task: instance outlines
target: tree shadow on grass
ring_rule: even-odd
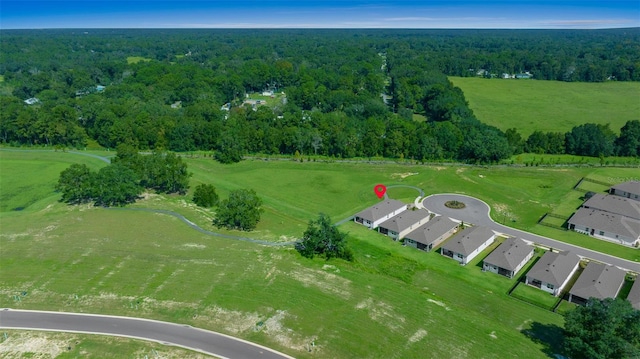
[[[545,324],[537,322],[532,322],[530,328],[520,331],[527,337],[534,342],[543,346],[542,351],[550,358],[557,358],[556,354],[561,354],[563,346],[563,329],[557,325],[551,324]]]

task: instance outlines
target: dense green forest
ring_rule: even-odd
[[[454,160],[485,163],[498,161],[519,152],[562,153],[591,156],[640,156],[640,121],[628,121],[618,137],[607,127],[585,124],[565,134],[536,132],[524,140],[514,128],[505,132],[477,121],[461,90],[448,81],[447,76],[496,76],[529,72],[537,80],[584,81],[640,81],[640,28],[607,30],[138,30],[10,30],[1,32],[0,73],[0,142],[15,145],[36,145],[85,147],[90,139],[109,149],[123,143],[142,149],[182,151],[214,150],[220,162],[235,162],[248,153],[318,155],[347,158],[380,156],[421,160]],[[274,91],[273,100],[266,106],[244,103],[248,93]],[[414,120],[414,114],[423,115],[423,120]]]

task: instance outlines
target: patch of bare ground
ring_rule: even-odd
[[[187,243],[185,244],[183,244],[182,247],[189,248],[202,249],[206,248],[206,246],[201,244]]]
[[[427,299],[428,302],[432,303],[444,308],[445,310],[450,311],[451,309],[444,303],[440,301],[438,301],[431,299]]]
[[[518,217],[511,211],[509,206],[505,204],[497,203],[496,202],[493,206],[494,211],[497,213],[501,220],[518,220]]]
[[[466,168],[459,168],[456,170],[456,174],[461,178],[472,183],[476,184],[479,183],[475,181],[468,177],[469,176],[464,175],[464,173],[466,170]]]
[[[407,172],[403,173],[395,173],[391,174],[391,178],[394,179],[401,178],[399,179],[404,179],[410,176],[418,175],[420,173],[414,172]]]
[[[386,326],[391,330],[396,332],[401,330],[406,320],[404,317],[395,312],[393,307],[387,303],[380,301],[376,301],[372,298],[368,298],[356,305],[355,309],[362,310],[366,310],[368,313],[370,318],[375,321]]]
[[[80,335],[72,333],[55,333],[36,331],[26,331],[8,330],[6,340],[3,336],[0,340],[0,357],[4,359],[21,359],[26,358],[49,359],[68,357],[91,358],[101,358],[101,353],[88,351],[84,348],[80,348],[86,340],[102,342],[117,346],[131,341],[131,339],[105,336],[92,336],[88,339]],[[141,348],[130,354],[132,358],[192,359],[204,359],[212,357],[178,348],[143,342],[146,348]]]
[[[19,331],[12,331],[7,336],[0,344],[0,357],[5,359],[32,358],[55,358],[66,351],[69,346],[76,341],[76,336],[72,335],[63,336],[52,333]]]
[[[300,266],[288,273],[288,276],[300,282],[304,287],[314,287],[325,293],[336,295],[344,299],[349,299],[351,295],[350,287],[352,282],[333,273],[328,273],[323,271],[306,268]]]
[[[264,331],[271,338],[283,346],[300,351],[308,350],[310,343],[314,343],[317,337],[304,337],[296,333],[291,329],[284,326],[283,322],[287,317],[291,317],[286,311],[278,310],[264,322],[260,330]],[[319,347],[314,345],[314,349],[315,351],[319,350]]]
[[[408,339],[408,343],[411,344],[418,342],[427,336],[428,332],[422,328],[417,331]]]

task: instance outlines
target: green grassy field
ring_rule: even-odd
[[[552,296],[552,295],[537,288],[532,287],[523,283],[519,283],[515,290],[511,294],[511,296],[532,304],[548,310],[552,310],[559,298]]]
[[[508,352],[512,358],[542,358],[558,350],[556,341],[544,339],[559,330],[563,317],[507,296],[514,281],[483,271],[474,264],[463,267],[435,252],[426,253],[409,248],[351,222],[339,227],[347,232],[356,260],[352,262],[303,259],[291,247],[273,247],[209,236],[196,231],[172,216],[140,211],[114,210],[61,204],[52,189],[59,172],[72,162],[85,163],[96,169],[106,164],[98,159],[63,152],[12,152],[0,150],[0,196],[3,206],[0,212],[0,307],[73,311],[138,316],[183,323],[227,333],[277,349],[300,358],[414,358],[501,357]],[[507,217],[512,225],[538,232],[546,228],[535,224],[539,216],[580,193],[571,189],[580,178],[632,177],[635,169],[609,168],[517,168],[499,167],[379,165],[282,161],[247,161],[225,166],[203,157],[185,159],[194,175],[190,184],[213,183],[223,199],[235,188],[254,188],[264,201],[265,213],[256,231],[249,233],[225,232],[274,241],[299,237],[318,212],[326,212],[336,222],[378,201],[372,189],[376,183],[414,185],[424,189],[427,194],[449,192],[472,194],[490,203],[497,218]],[[188,197],[153,194],[130,207],[172,209],[211,231],[212,211],[199,209],[189,204]],[[583,244],[630,258],[640,259],[639,252],[580,235]],[[389,189],[389,196],[409,201],[419,194],[407,189]],[[307,351],[311,342],[316,343],[311,352]]]
[[[558,132],[569,132],[572,127],[586,123],[610,124],[611,129],[617,134],[626,121],[640,119],[640,82],[571,83],[555,81],[515,80],[449,77],[453,84],[462,89],[471,108],[479,120],[502,129],[517,128],[525,138],[535,130]]]
[[[147,62],[152,60],[153,59],[143,57],[141,56],[130,56],[126,58],[128,64],[135,64],[141,62]]]
[[[257,92],[255,93],[248,94],[248,97],[244,100],[260,100],[268,106],[272,108],[277,105],[283,104],[282,103],[283,97],[287,97],[285,95],[279,92],[274,93],[274,96],[265,96],[260,93]]]

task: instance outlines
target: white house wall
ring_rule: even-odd
[[[560,286],[556,287],[554,285],[544,282],[541,281],[541,284],[540,289],[541,289],[555,296],[556,296],[562,291],[569,281],[574,275],[578,269],[579,267],[579,263],[578,263]],[[531,278],[527,276],[525,281],[527,285],[528,284],[534,280],[535,280],[535,278]],[[553,288],[549,288],[550,285]]]
[[[371,221],[364,219],[360,217],[355,217],[354,220],[354,222],[365,226],[371,229],[373,229]]]
[[[453,251],[453,255],[454,256],[450,257],[464,265],[465,264],[467,263],[466,257],[458,253],[454,252]]]
[[[613,242],[619,244],[631,246],[635,245],[638,241],[638,238],[633,238],[599,230],[600,229],[594,228],[590,228],[585,226],[574,225],[574,231],[591,236],[592,237]],[[591,232],[592,229],[594,232],[592,236]],[[601,231],[604,234],[600,234]]]
[[[491,273],[499,274],[499,267],[489,263],[484,263],[483,265],[483,269],[486,271],[493,272]]]
[[[525,265],[533,256],[534,252],[532,250],[527,257],[514,269],[513,273],[514,277]]]
[[[464,260],[464,264],[466,264],[474,258],[490,245],[494,240],[496,236],[495,235],[491,237],[479,247],[468,255]]]

